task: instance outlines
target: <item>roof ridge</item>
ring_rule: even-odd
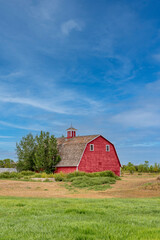
[[[74,139],[80,137],[87,137],[96,136],[100,136],[100,134],[90,134],[92,135],[88,135],[76,136],[72,138],[68,138],[70,139]],[[68,137],[57,137],[59,138],[55,138],[58,139],[66,139]]]

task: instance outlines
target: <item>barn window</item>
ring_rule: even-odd
[[[109,152],[110,150],[110,145],[106,145],[106,151]]]
[[[90,151],[94,151],[94,144],[90,144]]]

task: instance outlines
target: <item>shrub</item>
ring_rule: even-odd
[[[55,181],[65,181],[66,178],[66,174],[65,174],[61,172],[60,173],[54,174]]]
[[[94,177],[90,178],[92,177],[82,176],[78,176],[80,177],[72,178],[71,180],[72,184],[70,185],[72,185],[79,188],[83,188],[93,186],[107,184],[113,184],[117,181],[114,178],[110,177]]]
[[[19,179],[23,177],[23,175],[21,173],[11,172],[12,173],[8,172],[2,172],[4,173],[0,173],[0,178],[3,179],[3,178],[8,179],[17,179],[18,178]]]
[[[8,172],[2,172],[4,173],[0,173],[0,178],[10,178],[10,173]]]
[[[54,178],[54,174],[52,173],[46,175],[48,176],[46,177],[50,178]]]
[[[96,190],[104,190],[110,187],[110,184],[114,184],[116,181],[116,180],[120,179],[120,178],[110,171],[98,172],[91,173],[81,172],[75,171],[77,172],[74,172],[67,174],[62,173],[54,174],[54,177],[56,181],[70,182],[71,184],[72,185],[65,184],[66,188],[70,187],[73,188],[84,188]]]
[[[29,180],[30,178],[28,176],[24,176],[24,180]]]
[[[115,173],[111,171],[102,171],[102,172],[88,173],[87,176],[91,176],[92,178],[92,176],[99,177],[106,177],[119,178],[116,174],[115,176]]]
[[[24,176],[30,176],[35,174],[35,172],[31,171],[27,170],[29,171],[21,171],[20,173]]]
[[[48,177],[47,173],[43,172],[42,174],[41,172],[41,178],[47,178]]]
[[[20,173],[18,173],[16,178],[19,179],[23,178],[23,175]]]
[[[86,174],[88,173],[79,171],[75,171],[71,173],[69,173],[65,176],[67,177],[65,178],[70,179],[74,177],[83,176],[88,175]]]
[[[9,178],[17,178],[18,174],[19,173],[13,172],[12,171],[9,175]]]
[[[36,173],[32,176],[36,178],[41,178],[42,173]]]

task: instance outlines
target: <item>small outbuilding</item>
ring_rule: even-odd
[[[56,165],[56,171],[57,173],[61,172],[68,173],[75,171],[96,172],[109,170],[114,172],[116,175],[120,176],[120,172],[121,166],[116,150],[113,144],[101,135],[76,136],[77,129],[71,127],[67,129],[67,137],[57,138],[57,142],[59,153],[61,157],[61,161]]]

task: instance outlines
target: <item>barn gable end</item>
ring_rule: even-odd
[[[82,157],[79,163],[78,168],[79,171],[92,172],[102,171],[109,170],[110,170],[116,173],[114,174],[120,175],[120,169],[121,165],[117,154],[115,148],[113,144],[103,137],[101,136],[97,136],[96,138],[88,143],[87,144]],[[94,151],[91,151],[90,148],[90,144],[93,144],[94,146]],[[110,151],[107,152],[106,149],[106,145],[109,145],[110,147]]]

